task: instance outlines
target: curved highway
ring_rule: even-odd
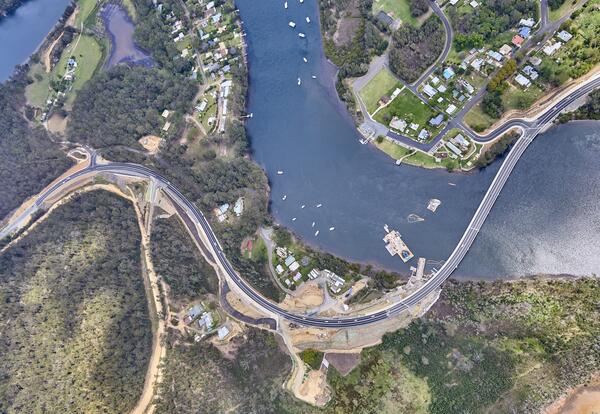
[[[522,134],[506,157],[458,244],[442,267],[420,288],[402,300],[391,305],[386,309],[369,314],[355,317],[325,318],[295,314],[281,308],[258,293],[236,272],[223,251],[208,221],[201,211],[164,177],[146,167],[137,164],[119,163],[99,164],[95,163],[95,154],[92,153],[90,165],[85,169],[78,171],[56,183],[38,197],[35,203],[14,221],[18,221],[24,216],[41,207],[45,200],[75,179],[90,174],[107,173],[155,180],[166,193],[185,213],[193,224],[200,228],[210,243],[214,258],[229,277],[250,299],[265,309],[290,321],[307,326],[336,328],[361,326],[383,320],[397,315],[415,305],[440,287],[445,280],[452,274],[469,250],[518,160],[542,128],[561,112],[569,104],[600,85],[600,79],[584,86],[541,115],[537,121],[513,120],[499,128],[491,134],[495,137],[511,128],[519,128]],[[183,225],[191,226],[185,220]],[[5,234],[10,225],[2,231]]]

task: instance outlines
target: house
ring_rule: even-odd
[[[431,79],[431,83],[435,86],[436,85],[440,82],[440,79],[436,76]]]
[[[530,80],[521,74],[519,74],[515,77],[515,81],[521,86],[525,88],[528,88],[531,84]]]
[[[241,197],[236,200],[233,210],[237,217],[239,217],[242,215],[244,208],[244,199],[245,198]]]
[[[285,260],[284,262],[287,267],[288,267],[296,261],[294,257],[291,255],[289,255]]]
[[[316,269],[312,269],[309,273],[308,275],[310,279],[315,279],[319,277],[320,276],[320,272]]]
[[[557,42],[553,44],[546,46],[543,48],[543,52],[548,56],[552,56],[557,50],[559,50],[562,45],[562,42]]]
[[[223,326],[219,328],[217,332],[218,338],[219,340],[223,340],[230,332],[228,328],[225,326]]]
[[[293,279],[296,283],[297,282],[302,279],[302,274],[299,272],[298,272],[294,275]]]
[[[530,28],[534,26],[535,22],[533,18],[529,18],[527,19],[520,19],[519,24],[521,26],[525,26]]]
[[[557,37],[561,40],[566,43],[567,42],[574,36],[568,32],[564,30],[563,30],[557,34]]]
[[[437,93],[436,89],[434,89],[431,85],[427,84],[426,84],[423,89],[423,92],[428,96],[431,98],[432,97]]]
[[[443,93],[447,91],[447,87],[445,85],[441,85],[436,89],[441,93]]]
[[[506,56],[510,55],[511,51],[512,51],[512,47],[506,44],[504,44],[499,50],[499,51],[502,55]]]
[[[463,79],[462,78],[459,82],[469,94],[473,94],[475,90],[473,86],[467,81]]]
[[[528,76],[532,80],[536,80],[539,76],[538,72],[531,66],[528,65],[523,68],[523,70],[524,74]]]
[[[185,317],[184,316],[184,321],[185,325],[190,323],[200,315],[201,315],[204,310],[202,304],[197,304],[188,309],[188,310]]]
[[[402,132],[406,129],[407,125],[406,121],[402,119],[396,118],[398,117],[393,117],[393,118],[389,125],[390,127],[399,131]]]
[[[542,59],[536,56],[532,56],[534,57],[530,57],[530,59],[529,59],[532,65],[537,66],[541,65]]]
[[[162,129],[165,132],[167,132],[169,129],[171,125],[171,123],[170,122],[166,122]]]
[[[529,27],[521,27],[518,32],[521,37],[525,39],[529,37],[531,32],[531,28]]]
[[[297,270],[300,266],[298,263],[299,262],[294,262],[289,266],[289,270],[292,271],[292,272]]]
[[[482,64],[484,63],[483,59],[479,58],[475,59],[470,63],[470,66],[474,68],[475,70],[480,71],[481,69]]]
[[[275,269],[277,273],[277,274],[281,275],[284,271],[284,269],[281,265],[280,263],[279,265],[277,265],[276,269]]]
[[[455,145],[450,142],[448,142],[444,145],[452,152],[459,157],[463,156],[462,155],[462,151],[455,146]]]
[[[454,142],[455,142],[459,145],[466,148],[469,146],[469,141],[465,139],[463,135],[462,134],[458,134],[453,138]]]
[[[423,141],[427,139],[429,137],[429,133],[426,129],[422,129],[418,135],[418,139]]]
[[[443,74],[444,78],[447,80],[451,78],[455,75],[455,73],[451,67],[448,67],[444,69]]]
[[[416,131],[419,127],[420,125],[417,123],[412,123],[408,126],[413,130]]]
[[[455,5],[457,4],[459,0],[450,0],[449,3],[454,6]]]
[[[166,109],[162,112],[161,116],[166,119],[167,118],[169,117],[170,113],[170,111]]]
[[[450,104],[446,110],[447,115],[448,114],[451,114],[455,112],[457,108],[454,104]]]
[[[286,258],[288,254],[287,252],[287,248],[283,247],[278,247],[277,246],[276,251],[277,256],[283,259],[285,259],[285,256]]]
[[[495,51],[490,50],[489,52],[488,50],[488,56],[498,62],[502,61],[503,57],[504,56],[500,53]]]
[[[479,4],[477,1],[473,0],[469,3],[471,7],[475,9],[476,8],[480,5]]]
[[[512,39],[512,44],[518,47],[520,47],[524,41],[523,37],[522,37],[519,35],[515,35]]]
[[[202,112],[206,109],[207,105],[208,104],[206,100],[203,100],[200,104],[195,107],[195,108],[198,112]]]
[[[292,283],[290,279],[285,279],[284,283],[289,287],[291,287]]]
[[[205,326],[208,331],[213,325],[214,324],[213,319],[211,313],[207,312],[206,312],[204,313],[203,313],[199,321],[198,322],[199,327]]]
[[[435,127],[439,126],[442,122],[443,122],[444,118],[443,114],[438,114],[436,117],[432,118],[428,121],[429,124]]]
[[[380,12],[376,15],[376,19],[383,24],[389,27],[393,26],[394,20],[390,15],[389,15],[383,11],[378,11]]]

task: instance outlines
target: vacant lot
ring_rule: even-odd
[[[424,103],[415,95],[407,89],[404,89],[388,106],[381,110],[375,115],[375,119],[383,124],[388,125],[394,115],[408,123],[417,123],[421,127],[425,126],[430,119],[435,116],[434,112],[429,106]]]
[[[366,106],[369,113],[373,112],[377,109],[380,98],[386,95],[390,95],[396,87],[400,88],[402,86],[387,68],[382,68],[360,91],[359,93],[361,98]]]

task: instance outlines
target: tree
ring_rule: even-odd
[[[426,13],[429,9],[429,5],[427,0],[411,0],[410,5],[411,15],[414,17],[418,17]]]

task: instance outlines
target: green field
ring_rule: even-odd
[[[41,63],[38,63],[30,67],[29,76],[35,81],[26,87],[25,94],[28,104],[41,108],[45,107],[46,101],[48,97],[49,89],[49,83],[50,77],[48,73],[46,73]]]
[[[97,3],[97,0],[78,0],[76,5],[80,6],[75,19],[75,23],[78,27],[83,24],[90,14],[94,9]]]
[[[527,109],[538,99],[544,94],[544,91],[536,85],[532,85],[526,91],[518,87],[511,87],[502,93],[502,101],[506,109]]]
[[[568,13],[571,8],[575,6],[578,1],[579,0],[565,0],[565,1],[558,9],[554,10],[549,9],[549,19],[550,21],[554,21],[558,20]]]
[[[63,51],[60,61],[56,66],[56,74],[57,78],[62,78],[66,70],[67,62],[70,57],[74,56],[77,62],[77,67],[75,71],[75,79],[72,86],[74,91],[80,90],[83,86],[93,75],[102,58],[102,51],[98,43],[92,36],[84,35],[77,39]],[[76,94],[70,94],[67,102],[72,103]]]
[[[426,126],[429,120],[436,115],[433,109],[420,100],[417,96],[407,89],[404,89],[388,106],[378,112],[375,116],[375,120],[383,124],[388,125],[393,116],[403,119],[408,123],[418,123],[422,127]]]
[[[382,96],[390,95],[396,87],[400,87],[402,86],[387,68],[383,68],[360,90],[359,94],[370,114],[374,112],[378,107],[378,102]]]
[[[395,19],[400,19],[402,23],[407,23],[413,26],[419,26],[420,24],[418,20],[411,15],[410,8],[410,0],[373,0],[373,11],[375,15],[382,10],[388,13]]]
[[[480,104],[475,106],[465,115],[464,119],[465,123],[476,131],[480,132],[486,129],[494,123],[495,119],[492,118],[484,113],[481,108]]]

